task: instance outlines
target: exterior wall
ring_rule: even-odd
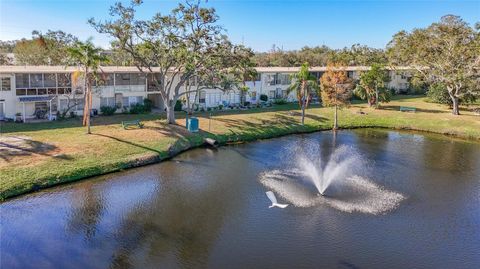
[[[398,94],[399,92],[408,90],[410,86],[409,83],[409,79],[411,75],[406,71],[398,71],[400,72],[393,71],[389,71],[391,80],[388,85],[389,88],[395,89],[395,90]]]
[[[9,91],[1,90],[0,91],[0,101],[2,104],[4,112],[4,117],[8,118],[12,118],[15,116],[16,112],[16,103],[17,99],[15,91],[15,82],[14,75],[12,74],[0,74],[0,78],[10,78],[11,85]]]
[[[93,87],[93,99],[92,108],[99,110],[102,105],[102,99],[107,98],[110,106],[112,100],[117,104],[119,100],[123,107],[127,107],[136,102],[147,98],[153,101],[155,106],[160,109],[164,108],[159,92],[148,90],[148,78],[143,84],[142,79],[132,80],[141,82],[141,85],[118,85],[115,82],[116,74],[125,74],[127,71],[121,71],[121,67],[111,67],[112,70],[119,69],[121,73],[114,71],[106,71],[110,74],[113,74],[113,81],[108,85]],[[260,75],[257,81],[247,81],[246,86],[250,88],[244,95],[244,100],[253,104],[260,102],[260,95],[265,94],[271,99],[280,98],[285,99],[290,102],[296,101],[296,93],[285,94],[290,83],[289,76],[298,71],[294,68],[257,68]],[[0,73],[0,77],[11,77],[11,91],[0,91],[0,102],[3,103],[5,117],[14,119],[16,113],[23,113],[23,106],[16,93],[16,82],[15,75],[17,71],[6,72],[1,70],[10,70],[7,68],[21,68],[19,67],[0,67]],[[206,107],[214,107],[221,105],[240,104],[242,94],[238,91],[223,92],[217,89],[206,89],[204,92],[204,102],[199,105]],[[388,86],[394,89],[398,92],[409,88],[409,76],[407,69],[400,69],[404,71],[390,71],[391,81]],[[65,71],[55,72],[55,67],[25,67],[25,69],[19,72],[24,73],[38,74],[42,73],[49,74],[55,73],[57,78],[62,74],[70,74],[74,71]],[[362,71],[369,70],[365,67],[349,67],[347,70],[351,78],[358,79]],[[35,109],[35,103],[25,103],[25,115],[27,118],[33,116]],[[60,111],[62,101],[67,98],[60,94],[52,101]],[[312,72],[319,78],[325,71],[325,67],[318,67]],[[125,67],[130,74],[140,73],[133,68]],[[82,113],[82,107],[75,111],[78,115]],[[195,101],[195,97],[192,93],[191,102]],[[64,86],[59,86],[57,81],[56,87],[59,88]],[[36,69],[30,72],[29,68]],[[121,112],[122,108],[116,111]],[[192,86],[192,91],[196,88]],[[21,95],[27,97],[30,95]]]

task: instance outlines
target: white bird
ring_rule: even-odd
[[[285,208],[289,205],[287,204],[280,204],[278,203],[274,193],[271,191],[267,191],[266,194],[268,198],[269,198],[272,203],[272,205],[268,207],[270,208],[275,207],[275,206],[281,208]]]

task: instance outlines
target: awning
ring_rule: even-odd
[[[53,100],[56,96],[33,96],[29,97],[19,97],[19,101],[22,102],[42,102],[49,101]]]

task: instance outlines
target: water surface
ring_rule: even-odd
[[[1,223],[0,244],[0,268],[480,268],[480,145],[438,136],[380,130],[365,129],[339,132],[335,137],[329,132],[291,136],[213,150],[199,149],[186,152],[171,161],[87,180],[20,197],[0,204]],[[278,191],[263,183],[261,176],[272,171],[289,171],[297,166],[297,155],[306,153],[328,158],[337,147],[344,147],[360,157],[354,171],[383,191],[395,193],[403,197],[394,205],[381,211],[343,210],[326,201],[307,206],[293,203],[277,192],[279,202],[292,204],[285,209],[269,208],[270,202],[264,193],[269,190]],[[343,199],[341,188],[332,187],[330,199]],[[312,187],[300,182],[308,193]],[[366,206],[379,206],[374,200]]]

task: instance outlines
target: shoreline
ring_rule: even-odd
[[[118,160],[108,165],[100,166],[87,167],[74,171],[60,179],[53,176],[40,179],[43,184],[35,184],[28,186],[21,185],[8,189],[0,194],[0,203],[7,201],[11,199],[49,188],[71,183],[83,180],[87,180],[93,177],[104,175],[158,163],[169,160],[184,152],[204,146],[204,139],[208,137],[219,141],[219,147],[256,141],[281,137],[289,135],[304,134],[318,132],[331,131],[331,128],[325,128],[319,125],[317,126],[306,125],[301,128],[277,128],[277,132],[270,134],[253,136],[246,134],[224,134],[214,135],[192,134],[192,139],[177,140],[180,145],[174,145],[165,152],[145,154],[143,156],[133,157]],[[339,131],[347,130],[376,128],[394,131],[410,131],[422,133],[426,135],[437,135],[461,140],[465,142],[480,143],[480,137],[461,133],[443,132],[437,132],[420,128],[408,127],[404,126],[398,127],[391,127],[379,125],[359,125],[357,126],[339,127]]]

